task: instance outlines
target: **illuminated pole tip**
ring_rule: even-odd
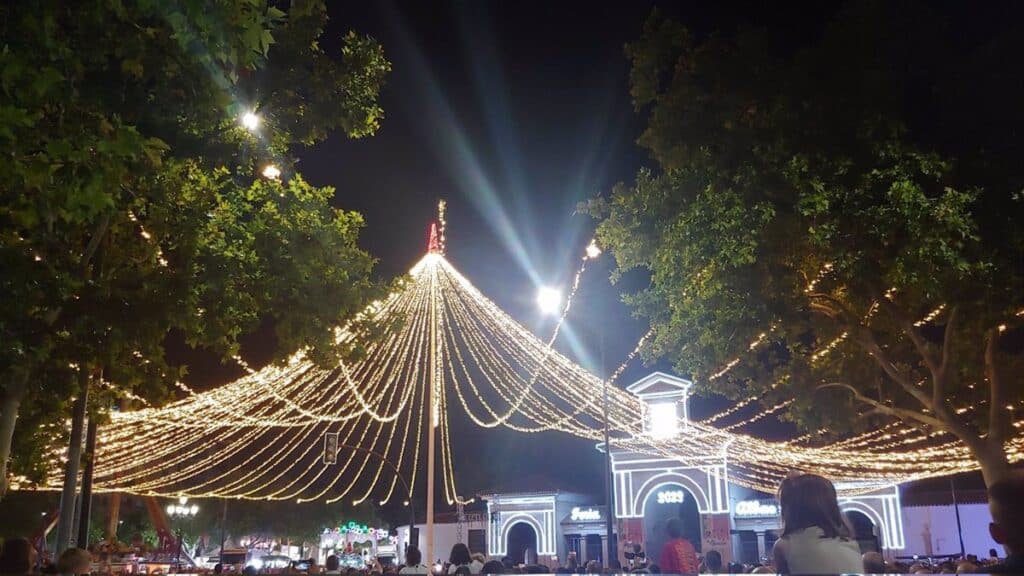
[[[586,248],[586,255],[588,259],[592,259],[596,258],[601,255],[602,251],[598,245],[597,245],[595,240],[592,240]]]
[[[441,253],[441,247],[438,232],[437,223],[431,223],[428,238],[428,253]]]
[[[277,166],[273,164],[268,164],[262,171],[262,176],[270,180],[279,180],[281,175],[281,170]]]
[[[259,115],[252,111],[247,111],[242,115],[241,120],[243,127],[250,131],[256,131],[259,127],[261,121]]]
[[[550,287],[541,287],[538,291],[536,301],[541,312],[547,315],[554,315],[559,313],[562,301],[562,294],[560,290]]]

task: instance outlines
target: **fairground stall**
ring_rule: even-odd
[[[339,556],[342,566],[360,569],[370,565],[375,558],[383,565],[394,564],[397,559],[397,536],[392,535],[388,529],[372,527],[353,521],[337,527],[325,529],[321,535],[317,560],[322,565],[326,562],[326,558],[331,555]]]

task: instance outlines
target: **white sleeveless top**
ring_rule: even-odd
[[[860,573],[864,571],[860,548],[856,541],[851,539],[844,540],[840,538],[824,538],[824,532],[821,528],[814,526],[795,532],[783,538],[777,543],[784,543],[782,548],[790,574],[829,574]]]

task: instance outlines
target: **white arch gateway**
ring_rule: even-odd
[[[749,532],[756,541],[760,557],[770,552],[766,539],[779,528],[778,506],[772,499],[744,488],[731,489],[727,451],[729,437],[723,434],[715,449],[704,455],[683,461],[658,449],[659,440],[681,433],[690,427],[688,404],[692,382],[659,372],[655,372],[626,388],[641,401],[644,435],[613,442],[611,453],[615,487],[615,513],[620,522],[620,542],[644,542],[643,519],[651,512],[645,508],[650,503],[673,505],[691,497],[700,515],[703,552],[715,548],[726,558],[739,559],[743,533]],[[838,483],[840,509],[864,513],[875,525],[882,550],[899,550],[905,547],[898,487]],[[715,447],[714,438],[708,438],[707,443]]]

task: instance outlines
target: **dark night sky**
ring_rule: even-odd
[[[566,286],[595,224],[587,217],[573,213],[577,203],[629,178],[645,162],[645,153],[633,144],[644,123],[630,105],[624,44],[638,36],[652,3],[624,2],[603,7],[593,3],[512,2],[382,2],[378,3],[332,2],[330,35],[352,28],[379,39],[394,67],[382,96],[386,117],[377,136],[354,142],[337,137],[300,155],[299,169],[314,184],[336,186],[336,205],[359,210],[368,220],[363,245],[380,258],[379,273],[387,277],[405,272],[424,252],[426,228],[440,197],[449,200],[449,260],[502,308],[543,336],[551,329],[536,312],[533,300],[537,282]],[[514,483],[514,477],[546,477],[559,486],[601,493],[603,461],[590,444],[558,433],[531,435],[489,430],[472,435],[474,445],[455,446],[456,455],[470,456],[458,471],[464,493]],[[589,269],[565,335],[578,337],[583,349],[569,350],[563,337],[559,346],[594,369],[600,368],[601,331],[608,370],[619,364],[643,332],[643,325],[631,318],[608,280],[607,260]],[[660,8],[701,32],[730,28],[742,21],[814,31],[834,8],[782,8],[768,1],[725,6],[704,2],[676,3]],[[636,366],[619,381],[625,385],[652,369]],[[457,414],[452,422],[456,434],[472,425]]]
[[[537,282],[566,286],[595,224],[587,217],[573,213],[577,202],[609,190],[615,182],[629,180],[647,157],[634,143],[644,119],[633,111],[628,93],[628,66],[622,46],[637,37],[654,4],[646,1],[603,5],[592,2],[329,2],[332,20],[325,46],[349,29],[376,37],[394,66],[382,96],[385,117],[378,135],[353,142],[337,135],[313,149],[297,151],[298,169],[312,184],[336,187],[335,205],[363,213],[367,222],[362,245],[380,259],[378,272],[384,279],[403,273],[424,254],[427,228],[439,197],[449,200],[449,260],[493,301],[537,333],[546,336],[552,326],[537,314],[533,301]],[[600,494],[603,461],[590,444],[560,434],[524,435],[491,430],[473,434],[473,443],[455,447],[463,494],[497,485],[514,485],[514,478],[547,476],[554,484]],[[728,33],[740,25],[765,26],[781,32],[795,47],[813,40],[839,6],[828,2],[783,3],[764,0],[728,3],[699,1],[660,3],[659,10],[680,20],[698,34]],[[609,285],[607,258],[589,268],[565,335],[577,337],[583,349],[569,350],[563,337],[559,347],[594,369],[600,368],[601,332],[608,371],[619,364],[645,329],[618,300],[620,288]],[[237,375],[206,362],[194,364],[195,381],[210,384]],[[619,380],[623,386],[655,368],[636,365]],[[720,402],[697,400],[695,415],[721,406]],[[455,434],[469,425],[467,418],[453,417]]]

